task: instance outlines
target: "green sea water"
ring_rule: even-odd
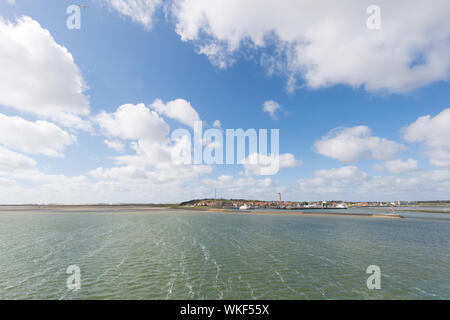
[[[386,219],[343,217],[316,217],[285,215],[266,215],[209,213],[190,211],[160,211],[147,212],[0,212],[0,299],[450,299],[450,214],[405,214],[405,219]],[[67,267],[71,265],[78,265],[81,271],[81,290],[71,291],[66,287]],[[365,284],[369,275],[365,271],[372,264],[381,268],[381,290],[369,290]]]

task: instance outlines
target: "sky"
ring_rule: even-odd
[[[199,198],[217,197],[275,200],[279,191],[283,200],[300,201],[331,200],[360,201],[428,200],[450,199],[450,5],[447,1],[377,1],[375,10],[369,8],[373,1],[364,1],[174,0],[96,0],[79,2],[43,0],[0,0],[0,204],[45,203],[167,203]],[[233,164],[174,163],[171,154],[195,141],[188,138],[173,139],[174,130],[181,129],[193,134],[194,121],[202,121],[203,130],[212,129],[225,133],[226,129],[279,129],[279,154],[268,155],[268,161],[278,160],[279,170],[275,175],[264,175],[260,164],[249,166],[248,159],[265,157],[260,150]],[[69,8],[75,4],[81,14]],[[224,148],[219,143],[212,148]]]

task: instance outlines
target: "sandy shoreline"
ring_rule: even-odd
[[[209,212],[213,212],[229,214],[241,214],[264,215],[290,215],[313,216],[347,217],[378,218],[396,219],[403,218],[401,215],[395,214],[376,214],[354,213],[347,213],[341,212],[337,213],[323,212],[306,212],[286,210],[282,211],[262,210],[239,210],[215,208],[195,208],[189,207],[183,208],[181,207],[175,208],[168,206],[134,205],[9,205],[7,206],[0,206],[0,212],[5,211],[49,211],[72,212],[95,212],[110,211],[114,212],[137,211],[175,211],[182,210],[186,211]]]

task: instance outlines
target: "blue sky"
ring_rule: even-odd
[[[379,30],[367,30],[365,4],[348,1],[347,8],[326,8],[321,15],[315,6],[307,25],[295,24],[305,16],[302,8],[287,3],[266,1],[262,4],[267,10],[251,10],[244,5],[227,8],[227,4],[207,4],[183,1],[138,0],[132,4],[121,1],[86,1],[87,8],[81,8],[81,30],[71,30],[66,27],[68,1],[0,0],[0,23],[5,51],[0,46],[0,65],[12,65],[1,77],[0,110],[9,131],[0,142],[0,203],[20,203],[165,202],[212,196],[216,188],[222,196],[272,200],[280,190],[286,200],[342,199],[347,200],[448,199],[450,192],[450,146],[447,140],[450,124],[449,97],[450,54],[448,19],[443,19],[441,13],[450,11],[448,3],[419,17],[407,33],[400,27],[403,15],[400,5],[380,1],[381,12],[390,17]],[[119,118],[116,113],[121,105],[129,105],[128,110],[139,110],[144,117],[149,112],[169,126],[171,130],[190,127],[150,105],[160,98],[167,108],[168,102],[183,99],[188,115],[197,115],[208,129],[219,119],[222,129],[280,129],[280,153],[294,157],[275,176],[261,176],[241,165],[204,166],[196,172],[192,166],[176,168],[160,160],[166,142],[153,140],[154,131],[127,131],[145,117]],[[55,117],[64,109],[52,101],[77,100],[80,96],[86,99],[87,114],[79,112],[77,102],[70,103],[71,112],[91,127],[84,129]],[[11,58],[13,50],[23,50],[25,42],[31,43],[45,29],[52,35],[38,41],[49,41],[48,54],[40,52],[31,45],[28,53]],[[330,16],[341,38],[333,47],[324,39],[337,37],[323,30],[322,14]],[[42,146],[29,147],[25,134],[35,129],[42,134]],[[267,14],[273,6],[294,16],[283,23]],[[274,117],[263,111],[263,103],[272,100],[280,105]],[[47,83],[39,92],[33,91],[34,85],[16,87],[24,79]],[[70,87],[71,77],[81,77],[88,86],[82,89]],[[59,49],[53,52],[53,45],[66,49],[74,61],[50,57],[60,54],[67,58]],[[16,81],[9,80],[12,74],[19,78],[21,59],[27,59],[25,75]],[[24,16],[23,25],[31,26],[26,31],[9,38],[8,34],[18,29]],[[119,152],[107,146],[105,140],[118,142],[125,148]],[[162,153],[147,152],[145,147],[157,143]],[[139,162],[117,159],[139,153]],[[16,91],[31,98],[31,103],[10,94]],[[349,34],[343,32],[359,22],[362,27]],[[442,31],[439,37],[429,37],[427,32],[434,29]],[[417,70],[414,66],[418,55],[424,57]],[[423,2],[413,1],[410,5],[420,10]],[[60,71],[74,66],[73,75]],[[416,42],[408,42],[407,34],[416,36]],[[105,117],[115,122],[107,128]],[[59,91],[51,82],[62,86],[64,90]],[[203,18],[198,18],[195,12],[203,12]],[[65,91],[72,93],[70,97],[63,97]],[[48,107],[51,114],[40,112]],[[423,122],[417,119],[429,115]],[[117,127],[129,126],[121,131]],[[142,108],[132,108],[142,103]],[[140,141],[141,147],[133,148]]]

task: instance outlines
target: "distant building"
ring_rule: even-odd
[[[277,193],[277,201],[280,202],[281,202],[281,193]]]

